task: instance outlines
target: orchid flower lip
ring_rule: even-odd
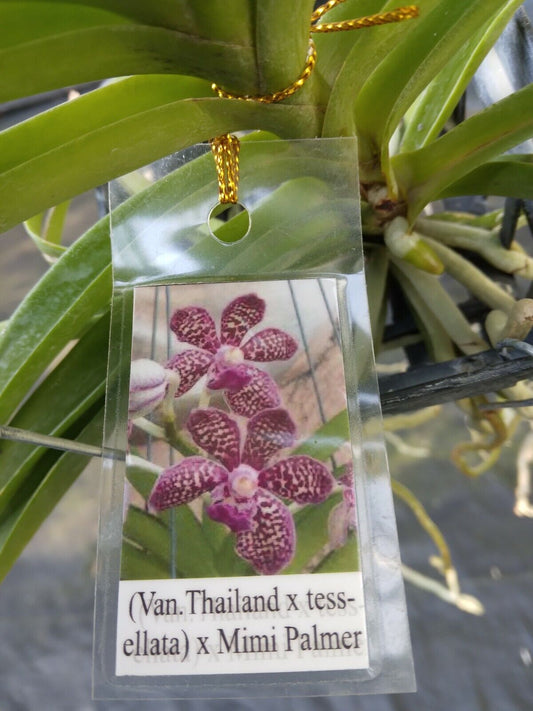
[[[250,498],[254,495],[258,485],[258,472],[251,467],[245,464],[241,464],[229,475],[229,481],[232,491],[237,497]]]

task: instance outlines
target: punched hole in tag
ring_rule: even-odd
[[[251,217],[249,212],[245,206],[240,202],[234,203],[221,203],[219,202],[210,210],[208,218],[208,226],[212,236],[221,243],[227,245],[238,243],[246,237],[250,231],[251,225]]]

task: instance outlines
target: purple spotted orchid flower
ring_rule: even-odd
[[[262,321],[266,308],[265,301],[252,293],[233,299],[222,311],[219,336],[214,322],[208,311],[201,307],[191,306],[176,310],[171,318],[170,327],[179,341],[195,347],[176,354],[166,365],[180,375],[180,385],[176,393],[177,398],[192,388],[201,377],[207,374],[207,387],[214,390],[224,390],[226,399],[233,412],[249,418],[263,409],[275,407],[281,403],[276,383],[267,373],[249,364],[248,361],[264,363],[292,358],[297,349],[297,342],[287,333],[277,328],[266,328],[245,340],[247,332]]]
[[[295,440],[295,426],[287,411],[281,408],[264,410],[248,420],[243,445],[239,425],[231,415],[215,408],[193,410],[188,419],[187,426],[194,442],[214,459],[192,456],[163,471],[149,497],[149,507],[157,511],[187,503],[209,491],[211,495],[211,503],[207,508],[207,513],[212,519],[225,524],[237,535],[236,552],[262,574],[274,574],[286,567],[293,557],[295,546],[295,529],[292,515],[281,498],[303,504],[323,502],[332,491],[335,481],[328,469],[319,461],[304,455],[292,455],[268,464],[281,450],[293,445]]]

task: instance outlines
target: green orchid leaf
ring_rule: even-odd
[[[434,142],[414,152],[399,154],[392,159],[393,169],[403,196],[408,201],[410,217],[412,221],[429,202],[442,194],[446,187],[456,182],[485,163],[533,136],[533,83],[470,118]]]
[[[229,534],[217,554],[216,559],[216,563],[221,575],[228,577],[253,576],[257,574],[250,564],[236,554],[235,549],[236,538],[234,534]]]
[[[69,428],[104,396],[107,365],[107,354],[102,348],[109,330],[109,317],[105,316],[97,322],[36,389],[20,409],[12,421],[12,426],[32,432],[58,436],[65,435]],[[31,472],[33,466],[45,452],[45,448],[32,446],[14,441],[6,441],[2,446],[0,454],[0,515],[8,509],[13,498],[17,496],[26,478]]]
[[[0,220],[0,230],[5,229],[59,202],[179,149],[229,131],[263,128],[277,131],[281,137],[311,136],[317,133],[315,108],[308,106],[270,105],[213,98],[207,82],[183,77],[148,76],[127,78],[92,92],[37,116],[0,134],[0,179],[4,184],[3,208]]]
[[[162,468],[152,463],[145,460],[138,456],[128,455],[126,462],[126,478],[136,491],[147,501]]]
[[[376,247],[367,251],[365,258],[365,270],[370,319],[373,340],[376,348],[379,347],[385,323],[387,307],[386,291],[389,267],[388,262],[388,251],[383,247]]]
[[[0,341],[0,421],[9,422],[24,396],[52,361],[71,340],[78,338],[90,327],[93,319],[108,310],[111,293],[111,273],[108,219],[98,223],[69,249],[46,274],[21,304],[9,321]],[[99,348],[101,352],[107,352],[107,335],[102,330]],[[64,382],[65,392],[70,388],[70,382]]]
[[[256,58],[248,27],[246,35],[228,40],[216,37],[202,36],[168,28],[142,24],[99,8],[50,2],[0,3],[0,61],[3,69],[0,79],[0,102],[81,83],[137,74],[184,74],[202,77],[208,81],[231,86],[240,92],[253,93],[258,89],[256,82]],[[231,26],[237,7],[224,6],[224,24],[220,8],[216,14],[220,24]],[[76,57],[75,61],[65,61],[65,57]]]
[[[313,33],[312,38],[316,46],[319,59],[317,70],[331,88],[339,75],[346,67],[347,59],[351,52],[355,50],[356,45],[363,40],[367,29],[360,31],[346,31],[331,33]],[[385,4],[385,0],[348,0],[329,10],[316,24],[342,21],[375,14],[381,11]],[[377,38],[376,33],[372,33],[374,40]],[[364,49],[359,53],[364,56]]]
[[[406,114],[405,127],[402,136],[400,150],[405,152],[415,150],[436,139],[455,108],[472,77],[484,58],[490,50],[518,7],[522,4],[522,0],[507,0],[500,9],[481,30],[473,34],[462,46],[424,90]]]
[[[456,54],[471,37],[490,18],[501,9],[502,0],[472,0],[466,3],[462,0],[444,0],[427,12],[423,12],[422,3],[420,17],[408,23],[410,29],[391,49],[370,75],[355,100],[355,112],[357,133],[360,139],[360,160],[362,165],[381,164],[384,174],[389,175],[389,163],[388,145],[393,133],[410,106],[427,85]]]
[[[69,0],[69,5],[82,6],[90,8],[102,8],[125,18],[144,24],[178,30],[187,34],[205,37],[218,37],[225,42],[239,42],[249,34],[252,14],[250,4],[247,0],[233,0],[231,7],[224,6],[225,13],[220,12],[220,0],[203,0],[200,4],[194,0],[152,0],[148,3],[143,0]],[[58,4],[64,0],[43,0],[47,4]]]
[[[123,527],[123,537],[130,542],[148,552],[150,552],[164,560],[170,561],[171,549],[170,531],[167,525],[159,518],[130,504]]]
[[[343,410],[336,415],[318,429],[293,451],[296,454],[304,454],[324,462],[331,457],[340,447],[344,445],[349,438],[349,425],[347,411]]]
[[[216,566],[212,549],[206,537],[201,524],[188,506],[182,505],[175,509],[176,564],[184,577],[218,577],[218,572]]]
[[[121,555],[121,579],[147,580],[160,579],[166,579],[170,578],[168,562],[152,554],[150,554],[126,540],[127,541],[123,541]]]
[[[533,154],[528,155],[509,155],[483,164],[457,181],[445,187],[438,197],[440,198],[467,195],[493,195],[529,199],[533,196]]]
[[[292,561],[281,573],[286,574],[302,573],[303,569],[310,564],[315,556],[320,556],[325,547],[329,544],[329,536],[328,523],[330,512],[341,500],[342,496],[340,492],[336,492],[321,504],[307,506],[303,509],[295,513],[294,518],[296,529],[296,550]],[[353,566],[349,569],[353,570]]]
[[[352,532],[349,536],[345,544],[340,548],[334,550],[326,556],[322,562],[316,567],[314,572],[319,573],[331,573],[355,570],[359,570],[359,545],[356,537]]]
[[[205,538],[208,542],[214,554],[213,559],[218,570],[223,574],[224,574],[220,569],[218,552],[226,541],[229,535],[229,529],[223,524],[213,520],[207,514],[204,507],[201,523]]]
[[[53,263],[65,252],[67,248],[61,245],[64,225],[65,221],[71,202],[70,200],[52,208],[46,213],[42,213],[24,222],[24,228],[28,234],[42,253],[46,260]]]
[[[39,460],[33,469],[18,497],[11,501],[9,507],[0,517],[0,580],[3,579],[26,545],[42,523],[51,512],[56,504],[86,467],[87,457],[73,453],[49,452],[47,456]],[[71,434],[77,441],[90,444],[100,444],[102,440],[103,418],[104,412],[102,407],[97,413],[90,414],[87,423],[77,435]]]
[[[298,78],[304,67],[308,47],[310,18],[313,7],[313,0],[295,0],[289,3],[276,0],[264,0],[256,3],[255,24],[255,46],[256,58],[259,71],[257,93],[264,94],[283,89],[291,84]]]
[[[353,135],[355,131],[354,114],[354,104],[367,82],[390,54],[391,48],[396,46],[402,39],[409,45],[409,37],[421,19],[416,19],[362,30],[354,33],[353,45],[350,51],[345,57],[341,56],[334,64],[337,73],[331,92],[323,124],[323,136],[338,136]],[[374,165],[374,151],[373,142],[362,132],[358,137],[361,177],[363,181],[382,178],[379,167]],[[360,14],[373,14],[377,12],[394,10],[399,5],[395,0],[390,0],[386,2],[364,3]],[[427,16],[442,0],[419,0],[418,5],[421,17]],[[393,79],[389,84],[382,84],[382,92],[395,95],[396,89]],[[326,34],[320,45],[321,51],[329,38]],[[375,109],[372,108],[371,116],[375,116]],[[337,68],[337,64],[342,59],[342,64]]]

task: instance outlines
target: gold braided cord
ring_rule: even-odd
[[[331,0],[314,11],[311,17],[311,32],[322,32],[320,33],[357,29],[401,21],[417,17],[419,13],[417,6],[412,5],[398,8],[387,12],[351,20],[317,25],[313,24],[328,11],[346,0]],[[316,48],[310,37],[308,52],[304,68],[297,80],[284,89],[265,95],[242,95],[228,91],[213,82],[211,88],[220,98],[233,99],[270,104],[279,102],[295,94],[304,84],[310,76],[316,64],[317,58]]]
[[[315,24],[321,17],[336,6],[346,1],[344,0],[329,0],[329,1],[320,6],[312,13],[311,18],[311,25]]]
[[[210,140],[211,150],[214,157],[218,182],[219,204],[236,204],[238,200],[239,162],[240,143],[238,138],[231,134],[224,134]]]
[[[238,202],[239,162],[240,143],[236,136],[229,134],[224,134],[211,140],[210,143],[216,166],[219,192],[219,203],[224,204],[234,204]],[[346,0],[330,0],[314,11],[311,17],[311,33],[318,32],[322,33],[358,29],[407,20],[418,16],[418,7],[413,5],[398,8],[394,10],[356,19],[330,23],[316,24],[319,19],[330,10]],[[226,90],[213,82],[211,86],[212,90],[221,98],[256,102],[268,104],[280,102],[296,93],[304,84],[310,76],[316,64],[317,55],[315,46],[310,36],[308,52],[304,68],[297,80],[284,89],[265,95],[240,95]]]
[[[269,104],[279,102],[291,96],[299,90],[310,76],[315,66],[317,57],[315,45],[310,38],[308,54],[304,68],[297,80],[284,89],[267,95],[240,95],[227,91],[220,87],[215,82],[211,86],[212,90],[221,98],[237,99],[243,101],[252,101]]]
[[[419,11],[417,6],[412,5],[398,8],[388,12],[372,15],[351,20],[346,20],[337,22],[312,25],[311,30],[312,33],[326,33],[340,31],[361,29],[379,25],[398,22],[418,17]]]

